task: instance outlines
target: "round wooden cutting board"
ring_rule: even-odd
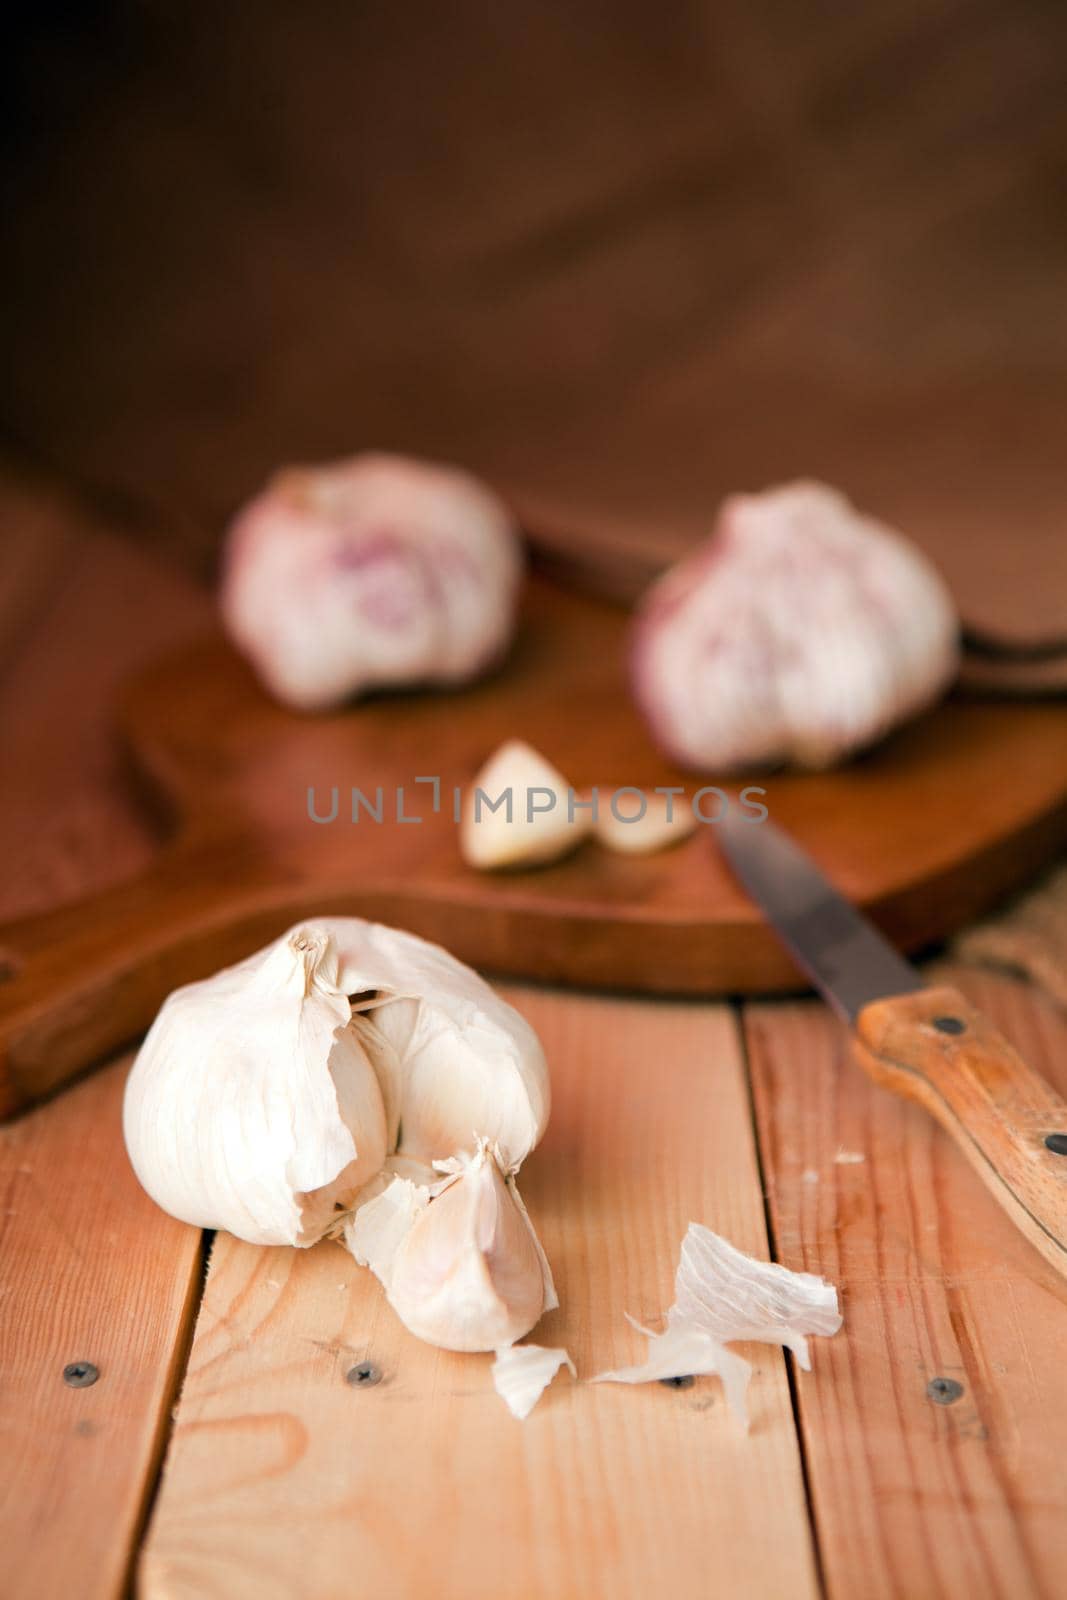
[[[297,920],[326,912],[357,914],[396,923],[445,944],[462,959],[492,972],[612,989],[705,994],[798,989],[801,981],[718,854],[713,824],[663,854],[641,858],[614,855],[590,842],[556,866],[491,875],[471,871],[460,859],[452,799],[502,740],[517,735],[537,746],[577,788],[685,784],[688,795],[717,776],[679,772],[657,752],[631,702],[626,681],[627,614],[616,606],[532,581],[515,650],[494,677],[461,692],[384,694],[327,717],[299,717],[274,705],[220,635],[208,635],[132,682],[121,706],[120,728],[135,772],[170,819],[170,838],[149,873],[94,900],[0,928],[6,979],[0,986],[1,1103],[7,1111],[49,1090],[144,1027],[169,989],[247,953]],[[770,816],[793,833],[848,895],[909,951],[940,939],[1020,883],[1055,852],[1067,834],[1067,709],[1056,703],[1015,704],[958,696],[843,769],[826,775],[750,774],[724,786],[761,785]],[[382,821],[350,819],[353,786],[374,802],[382,790]],[[337,789],[337,819],[316,823],[308,809],[329,817]],[[441,808],[434,807],[431,779],[440,780]]]

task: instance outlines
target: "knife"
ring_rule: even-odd
[[[958,991],[950,986],[926,987],[920,975],[832,885],[792,839],[769,820],[757,821],[731,806],[715,829],[731,868],[800,968],[851,1029],[854,1055],[876,1083],[924,1106],[949,1133],[996,1200],[1045,1258],[1067,1276],[1067,1104]]]

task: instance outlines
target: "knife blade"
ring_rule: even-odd
[[[952,986],[926,986],[920,973],[834,887],[798,844],[768,819],[757,821],[731,806],[715,829],[728,864],[801,969],[852,1030],[852,1053],[877,1084],[924,1106],[948,1132],[992,1194],[1022,1232],[1061,1273],[1067,1276],[1067,1102],[1019,1056],[988,1020]]]

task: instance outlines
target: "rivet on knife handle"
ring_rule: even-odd
[[[881,1085],[922,1104],[950,1134],[988,1188],[1024,1234],[1054,1266],[1067,1276],[1067,1156],[1058,1152],[1067,1149],[1067,1103],[1032,1069],[982,1015],[955,989],[931,988],[869,1003],[855,1021],[855,1054],[872,1078]]]

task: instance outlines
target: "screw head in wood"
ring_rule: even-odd
[[[951,1405],[963,1395],[964,1391],[963,1386],[956,1380],[941,1376],[937,1376],[930,1380],[926,1389],[927,1396],[933,1403],[944,1406]]]
[[[1054,1154],[1067,1155],[1067,1133],[1061,1132],[1054,1132],[1046,1135],[1044,1139],[1045,1147]]]
[[[940,1032],[947,1035],[960,1035],[965,1031],[966,1025],[961,1019],[953,1016],[940,1016],[933,1019],[933,1027]]]
[[[345,1375],[345,1380],[351,1387],[365,1388],[374,1386],[381,1381],[382,1375],[381,1370],[371,1361],[362,1361],[349,1369]]]
[[[74,1388],[89,1387],[96,1383],[100,1375],[97,1366],[90,1362],[84,1361],[76,1361],[67,1364],[63,1369],[62,1377],[65,1384]]]

